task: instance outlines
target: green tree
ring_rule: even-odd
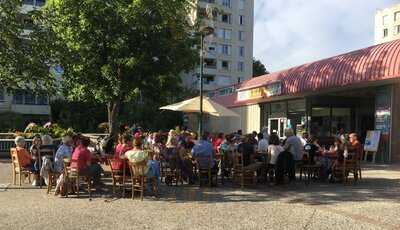
[[[123,103],[137,99],[140,95],[154,100],[161,99],[166,91],[175,92],[179,89],[181,71],[191,70],[198,59],[198,52],[193,48],[199,39],[192,34],[193,28],[187,19],[192,6],[191,0],[84,0],[49,0],[43,11],[42,23],[44,28],[55,37],[54,42],[56,50],[52,53],[64,70],[62,82],[65,96],[72,100],[92,101],[107,104],[108,118],[111,134],[114,135],[117,130],[117,116]]]
[[[40,33],[27,33],[23,30],[26,26],[24,19],[32,18],[35,13],[35,10],[24,15],[21,12],[22,0],[2,0],[0,3],[0,86],[8,90],[27,89],[41,91],[45,90],[48,91],[54,89],[54,77],[49,70],[52,65],[51,61],[40,55],[43,53],[37,35]]]
[[[269,73],[266,69],[266,67],[262,63],[261,61],[254,58],[253,59],[253,77],[257,77],[262,75],[269,74]]]

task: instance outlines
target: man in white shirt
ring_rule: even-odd
[[[303,146],[301,141],[299,137],[295,136],[293,130],[291,129],[285,129],[285,135],[287,138],[285,142],[284,149],[288,151],[292,154],[295,161],[301,161],[302,159],[303,150]]]
[[[269,137],[270,139],[268,132],[268,127],[264,126],[262,129],[263,138],[267,141],[268,144],[269,142]]]
[[[309,137],[308,133],[306,132],[305,131],[302,135],[302,139],[301,137],[300,139],[302,143],[303,147],[307,144]]]
[[[258,152],[267,153],[268,151],[268,142],[267,140],[263,138],[263,134],[261,133],[260,132],[257,136],[259,141],[258,140],[258,145],[257,150]]]

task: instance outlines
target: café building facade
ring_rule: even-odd
[[[238,113],[241,118],[230,118],[218,119],[211,117],[207,120],[207,126],[210,131],[222,131],[226,133],[242,129],[243,133],[258,132],[265,128],[270,133],[275,132],[284,139],[284,128],[292,128],[298,136],[305,132],[316,136],[321,140],[329,140],[342,128],[346,133],[357,132],[363,141],[368,130],[381,130],[381,139],[377,156],[377,162],[391,163],[400,161],[400,40],[389,42],[295,67],[282,71],[254,78],[234,86],[231,94],[220,96],[215,92],[212,99]]]

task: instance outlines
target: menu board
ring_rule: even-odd
[[[364,146],[364,150],[370,152],[377,152],[378,150],[380,140],[381,132],[382,131],[376,130],[369,130],[371,131],[367,131],[367,133]]]

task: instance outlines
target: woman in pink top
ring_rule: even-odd
[[[132,143],[132,137],[128,134],[124,134],[122,137],[122,144],[118,144],[116,147],[114,157],[112,164],[112,168],[115,170],[123,170],[124,165],[124,161],[121,159],[123,158],[125,153],[133,148]]]

